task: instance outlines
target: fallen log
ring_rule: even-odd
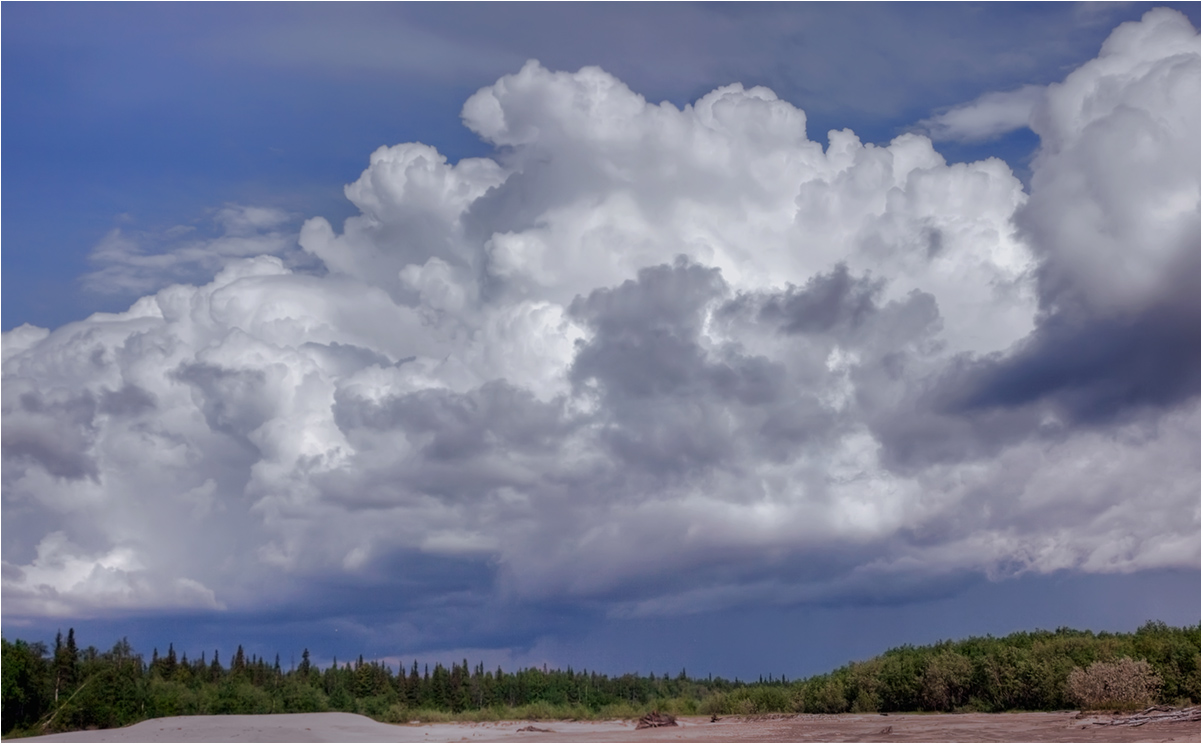
[[[678,726],[675,716],[654,711],[640,718],[635,728],[638,729],[652,728],[670,726]]]
[[[1116,717],[1106,721],[1094,722],[1102,726],[1126,726],[1133,727],[1153,723],[1167,723],[1200,721],[1200,707],[1192,707],[1184,709],[1175,709],[1165,706],[1154,706],[1135,714],[1123,717]]]

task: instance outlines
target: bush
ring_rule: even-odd
[[[597,714],[600,719],[637,719],[645,713],[642,708],[629,702],[617,702],[604,705],[600,709]]]
[[[531,720],[536,721],[558,719],[556,707],[545,701],[536,701],[525,705],[514,707],[514,714],[516,718],[523,720]]]
[[[761,686],[750,689],[748,698],[753,702],[756,714],[767,713],[782,713],[792,711],[793,707],[788,689],[777,686]]]
[[[456,720],[451,712],[441,710],[424,708],[406,710],[411,721],[416,721],[424,724],[433,723],[444,723]]]
[[[273,712],[273,699],[268,693],[246,681],[227,679],[219,687],[209,703],[211,713],[224,715],[235,714],[265,714]]]
[[[660,699],[653,703],[651,708],[656,711],[677,716],[692,716],[700,713],[701,702],[694,698],[678,696],[670,699]],[[590,714],[586,709],[582,715],[573,718],[582,719],[589,718]]]
[[[326,712],[329,708],[328,698],[324,692],[313,686],[299,680],[294,679],[286,682],[283,687],[281,693],[283,711],[293,713]]]
[[[797,712],[834,714],[847,712],[849,708],[844,680],[838,672],[834,675],[821,675],[810,679],[794,687],[789,708]]]
[[[973,667],[969,659],[962,655],[952,651],[945,651],[931,658],[921,678],[922,701],[927,708],[937,711],[950,711],[966,704],[971,687]]]
[[[148,694],[147,715],[151,717],[161,717],[191,715],[200,713],[196,694],[186,686],[176,681],[165,681],[161,679],[152,679],[149,685]]]
[[[699,713],[714,715],[749,715],[791,712],[795,710],[795,704],[791,697],[790,690],[784,687],[758,685],[726,692],[713,693],[697,706],[690,707],[682,705],[659,707],[659,711],[681,715],[687,715]]]
[[[1066,698],[1085,709],[1113,708],[1118,709],[1137,709],[1146,707],[1152,703],[1161,686],[1161,679],[1152,669],[1147,661],[1125,657],[1118,660],[1107,662],[1096,662],[1084,670],[1076,667],[1069,675],[1066,685]]]
[[[356,713],[365,716],[379,720],[383,720],[390,710],[390,707],[394,705],[394,697],[383,695],[360,698],[356,699]]]

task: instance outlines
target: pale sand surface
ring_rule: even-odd
[[[635,730],[633,721],[569,722],[507,722],[406,725],[383,724],[358,715],[342,713],[173,717],[149,720],[126,728],[67,733],[21,740],[24,742],[447,742],[993,742],[1200,742],[1200,722],[1151,723],[1138,727],[1103,726],[1090,719],[1076,719],[1073,712],[1005,714],[806,715],[758,718],[728,717],[712,724],[707,717],[683,717],[678,727]],[[551,732],[518,732],[521,728],[533,725]]]

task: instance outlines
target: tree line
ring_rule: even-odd
[[[387,722],[505,719],[635,718],[654,709],[673,714],[754,714],[774,712],[840,713],[844,712],[1048,710],[1078,708],[1090,675],[1140,669],[1140,693],[1152,702],[1174,704],[1200,702],[1200,626],[1176,628],[1152,621],[1132,633],[1095,633],[1064,628],[892,649],[876,657],[802,680],[763,678],[755,682],[663,674],[609,676],[598,672],[528,668],[510,672],[461,663],[400,667],[360,659],[319,667],[305,649],[297,666],[282,670],[278,654],[273,660],[246,654],[240,645],[224,665],[218,650],[191,658],[169,646],[163,655],[156,648],[148,661],[123,638],[107,651],[77,647],[73,630],[57,635],[52,648],[42,642],[2,641],[2,731],[8,735],[122,726],[153,717],[199,714],[246,714],[339,711],[360,713]]]

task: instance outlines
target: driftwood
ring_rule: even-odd
[[[1200,707],[1196,706],[1184,709],[1177,709],[1166,706],[1152,706],[1138,713],[1126,716],[1113,718],[1107,721],[1097,721],[1093,723],[1103,726],[1142,726],[1146,724],[1155,723],[1187,722],[1200,721]]]
[[[670,726],[678,726],[675,716],[654,711],[640,718],[635,728],[638,729],[652,728]]]

